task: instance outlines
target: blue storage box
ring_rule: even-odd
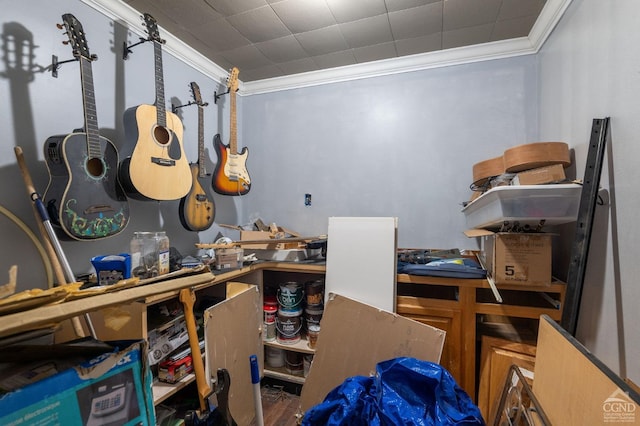
[[[127,253],[123,253],[116,255],[96,256],[90,260],[95,269],[99,285],[112,285],[123,279],[131,278],[131,256]]]

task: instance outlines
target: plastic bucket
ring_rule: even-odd
[[[287,345],[296,344],[301,340],[302,320],[302,310],[300,309],[296,311],[290,311],[279,309],[276,321],[276,338],[279,343]]]
[[[303,303],[303,287],[297,282],[290,281],[280,284],[277,293],[277,299],[280,309],[283,310],[297,311]]]

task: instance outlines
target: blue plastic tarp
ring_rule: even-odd
[[[323,402],[313,407],[306,412],[302,422],[302,426],[335,425],[347,425],[352,426],[367,425],[486,425],[478,408],[464,390],[460,388],[449,372],[438,364],[407,357],[399,357],[377,364],[375,377],[358,376],[350,377],[328,394]]]

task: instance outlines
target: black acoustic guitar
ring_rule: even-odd
[[[52,222],[62,238],[80,240],[94,240],[113,236],[124,230],[129,220],[129,204],[124,191],[117,180],[118,164],[118,153],[113,143],[100,135],[98,126],[91,63],[98,58],[90,54],[82,25],[72,14],[64,14],[62,18],[66,32],[74,55],[80,63],[85,125],[84,131],[79,131],[69,134],[49,137],[44,144],[44,154],[50,178],[48,186],[43,196]]]
[[[126,151],[128,155],[119,167],[119,177],[129,196],[144,200],[178,200],[187,194],[191,187],[191,177],[189,165],[182,146],[183,126],[178,115],[166,110],[165,103],[162,52],[163,39],[161,39],[156,21],[150,14],[144,13],[144,21],[150,41],[154,43],[155,85],[156,98],[154,105],[143,104],[126,110],[124,116]]]
[[[214,221],[215,213],[215,209],[213,201],[208,196],[200,182],[200,180],[207,176],[205,161],[204,142],[204,134],[203,111],[206,104],[202,102],[199,86],[195,82],[191,82],[191,87],[192,93],[195,103],[198,107],[198,162],[190,164],[192,180],[191,189],[187,195],[180,200],[179,209],[179,215],[181,223],[185,229],[192,231],[202,231],[210,228]]]

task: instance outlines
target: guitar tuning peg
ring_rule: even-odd
[[[57,23],[56,26],[58,29],[62,29],[64,28],[63,24]]]
[[[69,44],[69,41],[67,40],[63,41],[62,40],[62,44],[67,45]]]

